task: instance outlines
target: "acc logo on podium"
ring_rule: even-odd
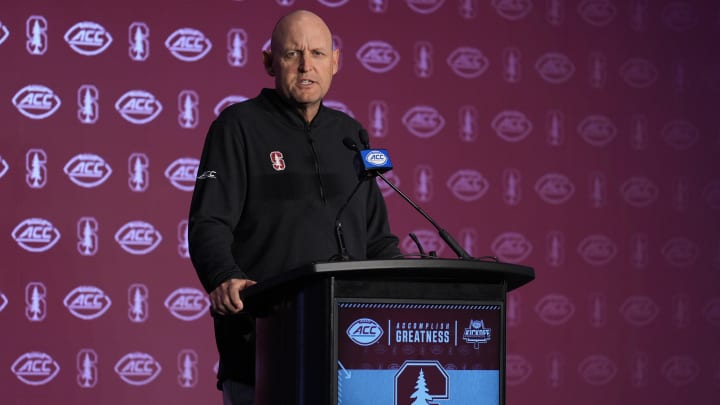
[[[371,319],[367,318],[360,318],[353,322],[346,331],[347,336],[355,343],[361,346],[369,346],[378,342],[384,333],[383,329],[378,323]]]

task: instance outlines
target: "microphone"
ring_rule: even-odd
[[[388,153],[383,149],[377,149],[373,150],[369,148],[369,137],[365,129],[361,129],[359,133],[361,141],[367,150],[360,150],[357,145],[349,137],[342,140],[346,147],[357,152],[363,164],[363,173],[367,177],[371,177],[375,176],[379,177],[418,212],[436,229],[439,235],[443,240],[460,259],[473,260],[477,260],[468,254],[456,240],[420,207],[382,174],[386,171],[392,169]],[[386,158],[387,163],[383,163],[378,166],[373,165],[372,161],[379,162]],[[370,161],[367,160],[367,156],[370,156]],[[389,165],[389,169],[386,169],[386,165]],[[384,155],[381,158],[380,154]]]

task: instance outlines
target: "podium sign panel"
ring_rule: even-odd
[[[502,302],[471,303],[433,302],[413,300],[337,299],[336,303],[337,319],[337,404],[357,404],[376,403],[400,405],[419,403],[469,404],[481,399],[483,404],[496,405],[500,403],[501,343]]]

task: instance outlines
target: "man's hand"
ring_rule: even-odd
[[[257,282],[247,279],[229,279],[221,284],[214,290],[209,295],[213,311],[221,315],[235,314],[242,311],[244,305],[240,297],[240,292],[246,288],[255,284]]]

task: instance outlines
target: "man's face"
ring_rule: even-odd
[[[265,63],[269,73],[275,77],[275,87],[279,93],[302,109],[313,109],[317,108],[330,87],[333,75],[337,72],[338,66],[339,50],[332,50],[332,40],[330,32],[326,25],[320,19],[305,15],[300,15],[289,18],[278,30],[273,40],[272,52],[265,54]]]

